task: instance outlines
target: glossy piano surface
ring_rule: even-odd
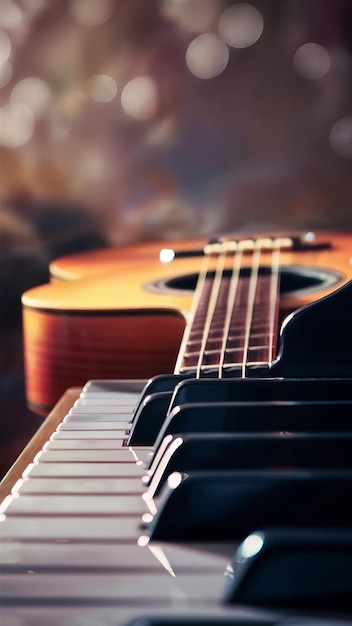
[[[1,626],[96,626],[209,625],[280,624],[293,619],[306,623],[319,617],[327,622],[352,622],[351,523],[348,513],[352,481],[352,462],[347,453],[352,427],[346,419],[335,432],[325,433],[323,418],[319,430],[319,411],[315,410],[317,426],[314,433],[274,432],[246,432],[222,434],[222,446],[204,448],[204,435],[190,451],[193,466],[186,448],[190,441],[184,435],[185,453],[180,455],[183,442],[177,434],[169,441],[168,458],[174,463],[171,475],[156,494],[150,491],[153,466],[153,446],[128,446],[128,437],[144,381],[89,381],[78,399],[50,435],[1,506]],[[182,492],[177,514],[183,521],[184,531],[177,537],[150,538],[161,514],[161,501],[173,497],[187,477],[197,482],[197,454],[216,488],[213,494],[206,490],[206,481],[183,500]],[[290,595],[282,582],[301,578],[299,567],[291,552],[309,556],[310,580],[315,580],[319,569],[330,573],[336,584],[329,597],[329,573],[324,578],[324,602],[314,586],[307,593],[308,602],[299,604],[293,591]],[[296,481],[295,508],[301,508],[300,525],[285,535],[281,526],[278,543],[283,548],[281,562],[266,560],[274,553],[272,535],[278,522],[282,523],[285,495],[292,481]],[[254,550],[244,558],[244,544],[253,533],[265,538],[264,565],[272,578],[264,576],[269,589],[265,595],[256,592],[255,581],[260,579],[260,568],[251,587],[250,559],[259,560]],[[254,500],[263,498],[263,476],[274,483],[280,475],[287,483],[271,494],[278,506],[271,506],[270,528],[261,529],[253,504],[248,508],[248,493],[252,492]],[[326,518],[329,528],[321,520],[318,533],[304,510],[298,494],[301,483],[309,506],[309,480],[320,487],[319,500],[310,506],[312,515],[317,505],[323,513],[334,495],[335,507]],[[239,459],[221,460],[232,469],[216,469],[211,457],[221,454],[236,457],[236,445]],[[307,448],[324,443],[326,468],[321,457],[308,454]],[[207,533],[214,521],[220,530],[225,519],[227,528],[240,529],[232,533]],[[352,407],[351,380],[344,384],[344,403]],[[238,403],[230,403],[225,407],[229,416],[240,409]],[[228,494],[233,498],[236,484],[238,505],[229,507]],[[299,412],[311,402],[305,398],[297,404]],[[308,533],[316,539],[307,551]],[[337,411],[339,402],[334,399],[330,410]],[[245,456],[246,445],[254,466]],[[248,524],[240,527],[238,515]],[[335,560],[344,545],[343,558]],[[225,489],[223,500],[219,489]],[[194,535],[188,536],[191,525]]]

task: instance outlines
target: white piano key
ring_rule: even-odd
[[[98,603],[94,605],[68,604],[57,603],[44,605],[44,607],[27,605],[10,606],[11,608],[3,607],[1,615],[2,619],[1,626],[56,626],[126,626],[131,624],[131,619],[136,626],[138,618],[140,626],[145,625],[145,618],[151,616],[161,616],[165,621],[165,617],[180,618],[180,624],[189,622],[191,618],[196,619],[197,626],[206,625],[209,617],[213,618],[214,623],[223,624],[225,618],[227,626],[274,626],[287,623],[287,615],[277,610],[275,612],[246,606],[231,608],[219,605],[209,606],[204,607],[201,600],[189,606],[173,606],[169,609],[165,609],[164,603],[160,604],[155,602],[152,607],[148,605],[121,606],[102,605]],[[319,622],[303,618],[294,620],[292,625],[301,626],[350,626],[350,622],[330,619],[320,619]]]
[[[146,380],[140,379],[112,379],[89,379],[84,385],[82,389],[82,393],[89,393],[96,392],[103,393],[110,392],[119,393],[121,397],[136,397],[138,398],[146,383]]]
[[[126,407],[120,407],[120,411],[116,409],[119,408],[114,405],[99,406],[97,405],[89,406],[88,404],[83,406],[75,406],[70,409],[68,413],[70,414],[74,414],[100,413],[112,414],[125,413],[129,413],[129,410],[126,411]]]
[[[87,393],[81,393],[79,397],[74,403],[80,404],[82,400],[83,401],[92,402],[93,406],[95,403],[100,404],[99,400],[103,399],[110,402],[112,404],[123,407],[127,410],[132,409],[133,410],[138,400],[138,396],[132,396],[128,398],[121,397],[121,395],[117,393],[85,392]],[[105,404],[109,404],[106,401]]]
[[[127,421],[85,421],[84,419],[77,421],[65,421],[60,424],[57,429],[58,431],[63,430],[113,430],[126,431],[131,427],[131,423]]]
[[[101,450],[121,450],[121,440],[115,439],[109,439],[104,439],[95,440],[77,439],[66,439],[62,440],[56,439],[52,439],[46,442],[43,446],[43,450]]]
[[[143,467],[132,463],[127,464],[115,463],[98,463],[94,464],[81,462],[83,463],[42,463],[34,464],[30,471],[29,476],[34,477],[70,478],[81,477],[86,478],[90,477],[94,478],[109,477],[113,478],[120,477],[141,477],[144,473]]]
[[[5,512],[5,516],[20,515],[53,515],[57,516],[68,515],[90,515],[94,516],[113,515],[142,515],[147,510],[142,498],[137,498],[133,495],[123,494],[117,497],[113,494],[91,495],[80,495],[78,498],[75,494],[55,495],[38,495],[24,494],[19,497],[14,497],[10,500]]]
[[[114,403],[117,398],[122,407],[123,405],[130,405],[132,406],[136,404],[139,400],[140,394],[128,393],[122,393],[118,391],[106,391],[82,390],[80,394],[78,399],[90,399],[95,400],[100,398],[111,399]]]
[[[0,534],[2,541],[11,541],[15,540],[43,542],[47,541],[66,542],[95,542],[102,544],[107,542],[122,543],[128,541],[133,542],[141,534],[140,525],[140,518],[136,516],[119,517],[117,522],[116,517],[81,517],[77,516],[65,517],[45,516],[36,516],[32,515],[22,517],[6,517],[0,523]]]
[[[153,453],[153,449],[150,447],[122,447],[122,441],[117,439],[53,439],[45,443],[43,447],[43,451],[52,450],[117,450],[115,451],[129,449],[133,457],[136,461],[140,460],[143,462],[149,461]]]
[[[79,413],[75,414],[67,414],[62,421],[63,423],[70,422],[78,421],[79,422],[94,421],[115,423],[126,422],[131,423],[131,412],[125,412],[119,414],[113,415],[110,413],[87,413],[83,414]]]
[[[224,584],[223,573],[237,546],[227,546],[222,554],[216,554],[213,547],[167,544],[156,546],[152,542],[144,548],[137,545],[137,539],[143,533],[140,513],[120,516],[107,506],[107,513],[91,516],[85,513],[85,497],[90,495],[95,508],[106,492],[111,503],[115,494],[123,494],[126,503],[128,495],[146,509],[141,497],[143,489],[141,478],[145,471],[142,466],[124,462],[123,458],[128,448],[123,447],[126,436],[115,427],[111,430],[60,430],[44,445],[45,455],[38,455],[38,462],[30,470],[19,489],[18,501],[38,494],[31,502],[47,502],[49,494],[59,494],[52,497],[52,503],[65,497],[67,503],[76,500],[80,513],[65,516],[65,508],[58,507],[53,513],[35,515],[34,511],[20,513],[6,516],[0,524],[0,534],[3,545],[2,557],[1,626],[73,626],[93,624],[98,626],[124,626],[132,618],[160,612],[174,616],[179,613],[187,616],[196,612],[204,616],[214,613],[238,615],[236,608],[228,610],[220,605]],[[66,451],[81,451],[97,453],[84,462],[85,454],[73,455],[74,463],[66,462]],[[133,448],[133,457],[141,459],[150,457],[151,448],[146,447],[141,449]],[[121,413],[111,414],[98,411],[103,422],[117,422]],[[238,611],[243,626],[243,619],[249,613],[253,620],[258,610],[241,607]],[[56,472],[64,471],[65,476],[55,473],[53,477],[35,477],[37,472],[51,472],[54,467]],[[125,476],[126,466],[136,467],[137,473],[134,477]],[[64,455],[53,456],[50,463],[44,461],[49,450],[55,455],[62,450]],[[85,422],[98,421],[93,413],[84,414]],[[65,421],[82,420],[80,415],[70,414]],[[102,466],[108,470],[108,475],[96,475]],[[84,476],[70,476],[80,468],[84,471]],[[109,461],[111,452],[115,455],[113,463]],[[112,468],[117,468],[117,476],[112,475]],[[105,461],[91,459],[100,459],[101,453]],[[137,401],[139,394],[132,394]],[[51,506],[45,503],[44,510]]]
[[[130,448],[120,448],[116,450],[56,450],[42,451],[36,456],[36,460],[42,463],[53,462],[63,463],[64,462],[88,462],[93,463],[98,462],[131,463],[135,463],[135,460],[129,449]]]
[[[13,601],[18,602],[30,601],[32,605],[37,602],[44,601],[78,601],[83,604],[84,602],[105,601],[116,605],[129,603],[131,606],[142,601],[161,601],[165,606],[182,605],[193,602],[202,598],[204,605],[214,603],[221,595],[224,583],[222,577],[211,572],[197,575],[180,573],[177,577],[172,576],[166,571],[159,574],[150,573],[147,577],[143,573],[137,574],[128,572],[107,574],[103,573],[82,573],[78,576],[65,573],[61,574],[14,574],[1,579],[0,586],[0,591],[3,602]]]
[[[126,400],[124,404],[122,404],[120,397],[116,395],[115,397],[107,397],[102,394],[97,397],[87,396],[80,396],[74,403],[72,408],[80,406],[100,406],[104,412],[105,406],[111,406],[115,407],[115,412],[122,412],[129,408],[133,410],[134,402],[128,402]]]
[[[68,493],[80,495],[85,494],[132,494],[140,495],[141,491],[141,483],[140,478],[124,478],[120,477],[115,479],[113,478],[66,478],[64,481],[59,478],[26,478],[19,487],[18,492],[21,494],[63,494]]]
[[[201,572],[205,570],[218,572],[221,577],[234,553],[233,545],[229,549],[229,555],[212,553],[208,551],[169,544],[163,545],[161,558],[158,558],[160,547],[156,546],[155,553],[147,547],[139,547],[136,542],[130,542],[123,544],[106,543],[103,550],[102,545],[82,543],[60,543],[34,542],[26,543],[18,541],[2,543],[0,555],[0,571],[4,573],[15,572],[24,572],[29,569],[38,572],[42,570],[84,570],[88,568],[96,570],[131,571],[162,571],[169,566],[176,576],[180,572]]]
[[[57,439],[96,439],[94,440],[103,439],[113,439],[120,440],[123,446],[122,442],[127,438],[125,430],[114,429],[116,430],[97,431],[81,430],[57,430],[51,435],[50,440]]]

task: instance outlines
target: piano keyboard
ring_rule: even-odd
[[[282,398],[263,409],[274,421],[259,432],[257,402],[216,399],[215,414],[227,433],[207,433],[206,424],[197,428],[194,424],[214,418],[214,409],[211,414],[185,402],[186,415],[194,429],[181,437],[178,431],[164,439],[156,457],[154,444],[135,445],[131,439],[132,421],[145,382],[141,381],[88,381],[78,399],[1,505],[1,626],[145,626],[158,625],[277,624],[292,618],[306,624],[315,618],[352,623],[352,538],[352,519],[349,505],[352,470],[350,421],[352,398],[350,381],[320,384],[318,397],[327,389],[326,409],[315,397],[295,402]],[[236,584],[236,574],[245,581],[249,562],[243,547],[260,536],[270,553],[273,537],[272,526],[279,524],[278,544],[287,548],[288,582],[270,589],[270,577],[281,564],[274,561],[259,590]],[[332,604],[302,608],[297,597],[301,583],[291,574],[297,570],[293,556],[305,546],[306,566],[311,580],[315,580],[320,567],[324,572],[315,584],[329,597],[329,570],[336,583]],[[307,428],[301,419],[297,432],[290,428],[292,407],[298,405],[307,418]],[[183,471],[186,475],[184,499],[177,510],[172,502]],[[292,528],[278,511],[288,506],[284,501],[287,493],[292,497]],[[310,495],[305,486],[310,479],[324,499],[309,506]],[[247,425],[235,423],[241,407],[246,414]],[[255,508],[247,503],[255,483]],[[163,506],[174,514],[174,521],[160,513]],[[261,514],[257,515],[264,497],[268,498]],[[327,411],[330,418],[330,432],[325,428]],[[284,415],[283,428],[278,430],[280,415]],[[170,413],[182,413],[176,404]],[[219,535],[212,532],[220,520]],[[326,502],[331,503],[333,510],[327,511]],[[188,516],[187,509],[199,508]],[[203,491],[209,484],[210,495]]]

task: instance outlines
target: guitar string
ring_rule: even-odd
[[[276,345],[276,325],[278,306],[278,293],[279,287],[281,240],[277,239],[270,243],[271,256],[270,275],[269,304],[269,321],[268,344],[268,353],[267,362],[269,366],[271,365]],[[250,336],[258,284],[260,268],[260,259],[263,249],[268,248],[267,241],[259,239],[255,243],[250,276],[249,289],[245,330],[245,343],[243,355],[242,370],[242,378],[246,377],[247,368],[249,361],[248,355],[250,342]]]
[[[261,252],[262,247],[261,240],[258,240],[254,242],[251,258],[252,259],[250,272],[248,292],[246,313],[245,328],[243,352],[243,357],[241,367],[241,377],[245,379],[247,368],[250,333],[251,329],[256,295],[259,272]]]
[[[276,328],[279,280],[280,254],[281,242],[278,238],[273,242],[269,241],[269,248],[271,245],[271,260],[268,315],[269,321],[269,329],[267,339],[268,354],[267,358],[267,362],[270,367],[275,353],[276,345]],[[219,361],[219,378],[223,377],[225,354],[230,332],[230,326],[233,314],[240,277],[243,250],[233,241],[232,250],[233,260],[232,275],[228,294],[225,319],[221,349]],[[253,315],[256,299],[260,268],[260,258],[263,247],[267,248],[268,244],[267,240],[257,240],[255,253],[252,257],[252,267],[249,292],[250,296],[247,301],[247,307],[245,341],[243,353],[242,372],[242,377],[246,377],[246,372],[248,361],[248,355]]]
[[[243,355],[241,366],[241,376],[245,378],[251,328],[260,266],[262,240],[253,241],[247,240],[237,244],[233,242],[224,242],[220,245],[209,247],[211,251],[209,257],[217,254],[216,269],[210,294],[200,349],[198,355],[196,377],[200,378],[204,361],[206,347],[210,334],[211,326],[214,319],[221,286],[224,280],[224,275],[227,254],[231,253],[233,257],[232,273],[227,301],[226,312],[218,368],[218,376],[221,377],[223,373],[224,361],[229,333],[230,324],[232,319],[235,300],[240,279],[241,267],[244,249],[251,253],[252,261],[247,302],[244,338]]]
[[[227,344],[229,336],[234,307],[239,284],[243,251],[236,242],[232,242],[232,248],[230,252],[232,255],[232,270],[230,283],[227,301],[225,319],[219,363],[218,377],[223,378],[224,364]]]
[[[277,324],[279,295],[280,268],[281,242],[279,239],[274,239],[274,246],[272,254],[271,272],[270,283],[270,317],[269,315],[270,322],[269,329],[268,360],[269,368],[276,354],[277,334]]]
[[[194,328],[195,317],[200,308],[200,304],[203,297],[207,279],[216,256],[214,277],[211,282],[211,289],[197,362],[196,371],[196,377],[200,379],[204,362],[204,358],[212,322],[214,318],[220,290],[224,277],[227,255],[231,254],[233,258],[230,285],[227,299],[224,328],[218,366],[218,377],[221,378],[223,374],[226,349],[236,296],[240,280],[241,267],[244,249],[252,254],[252,263],[249,283],[245,327],[245,338],[241,368],[241,376],[246,377],[250,336],[260,265],[260,257],[264,240],[246,241],[239,244],[233,241],[207,245],[200,269],[190,312],[189,323],[186,327],[174,372],[179,372],[186,352],[186,347],[190,345],[190,334]],[[269,321],[268,364],[272,362],[274,352],[276,331],[277,299],[279,275],[280,240],[275,240],[273,244],[269,296]],[[251,247],[255,248],[252,253]]]
[[[182,364],[185,357],[187,347],[190,341],[190,335],[193,328],[193,324],[197,312],[200,307],[200,303],[202,299],[207,276],[209,271],[210,263],[210,256],[207,250],[211,246],[205,246],[204,251],[204,256],[202,257],[201,266],[199,271],[195,289],[193,296],[188,318],[182,339],[174,371],[175,374],[179,373],[182,368]]]
[[[199,352],[196,373],[196,377],[200,378],[202,370],[202,366],[207,342],[208,340],[211,326],[214,316],[224,272],[226,256],[226,247],[222,244],[210,246],[209,265],[210,268],[210,259],[216,255],[216,266],[214,278],[212,282],[212,287],[208,304],[201,344]]]

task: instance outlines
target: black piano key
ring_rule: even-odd
[[[288,526],[303,525],[320,527],[325,526],[352,526],[352,510],[349,503],[352,486],[352,471],[296,470],[279,471],[274,470],[239,471],[201,471],[183,475],[177,472],[169,476],[168,480],[156,502],[157,511],[152,520],[145,528],[145,532],[152,540],[179,541],[238,541],[258,526]]]
[[[164,439],[168,434],[212,432],[216,433],[227,432],[278,432],[282,431],[295,432],[313,432],[352,431],[352,399],[350,400],[328,401],[319,400],[307,402],[294,401],[244,402],[230,402],[187,404],[176,407],[167,414],[154,444],[155,453]]]
[[[307,610],[343,612],[352,611],[352,528],[323,528],[289,527],[287,528],[268,528],[252,532],[238,547],[231,565],[228,569],[228,577],[223,599],[225,603],[253,605],[264,607],[278,607],[293,610]]]
[[[177,384],[187,378],[187,376],[180,374],[160,374],[162,375],[157,375],[149,379],[145,384],[143,388],[138,402],[135,408],[135,413],[140,411],[140,407],[144,402],[147,397],[158,393],[169,392],[173,392]]]
[[[309,378],[303,379],[261,378],[257,379],[245,378],[220,379],[218,380],[202,378],[197,380],[193,379],[181,381],[175,388],[172,399],[172,406],[193,403],[229,402],[234,401],[259,401],[290,400],[294,399],[298,401],[309,400],[351,400],[352,392],[352,378]]]
[[[287,433],[223,434],[212,433],[202,434],[189,434],[174,436],[170,442],[160,461],[155,467],[151,465],[148,480],[144,479],[144,484],[149,485],[148,493],[151,498],[157,496],[171,473],[176,471],[186,473],[196,470],[255,469],[312,468],[328,469],[333,468],[352,468],[352,433]]]
[[[139,403],[138,408],[134,414],[131,428],[128,440],[128,445],[133,446],[144,446],[153,445],[154,442],[163,424],[171,399],[172,393],[165,391],[146,396],[143,401]]]
[[[128,440],[128,445],[154,445],[156,439],[160,440],[163,435],[159,435],[159,431],[163,426],[165,420],[175,408],[187,404],[209,406],[209,412],[213,403],[244,402],[251,402],[288,401],[297,403],[318,401],[322,404],[335,401],[339,403],[346,401],[352,402],[352,379],[306,379],[302,380],[294,379],[224,379],[220,380],[208,379],[191,379],[183,380],[178,384],[179,377],[167,376],[157,378],[160,387],[170,387],[174,381],[173,391],[169,389],[149,394],[143,392],[135,410],[131,429]]]

